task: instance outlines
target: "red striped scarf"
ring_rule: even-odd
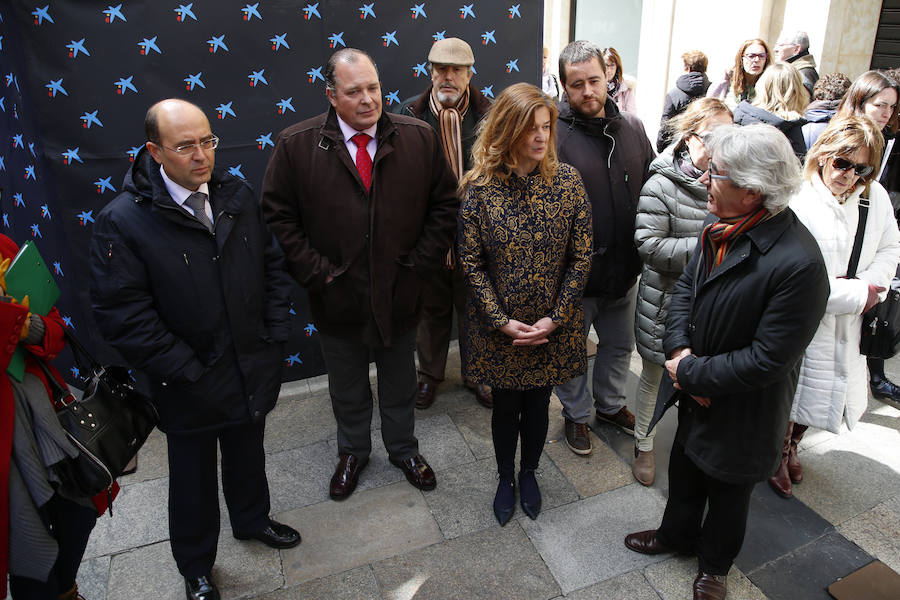
[[[739,236],[769,218],[770,214],[768,210],[761,206],[755,211],[735,218],[725,218],[706,226],[701,235],[703,255],[708,273],[721,264],[733,243]]]

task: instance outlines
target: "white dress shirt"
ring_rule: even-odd
[[[350,154],[352,160],[356,163],[356,156],[357,148],[356,143],[350,139],[358,133],[363,133],[369,135],[370,139],[366,147],[371,159],[374,161],[374,157],[377,149],[377,143],[375,137],[376,133],[377,123],[366,129],[361,131],[357,131],[339,117],[337,116],[338,123],[345,140],[345,144]]]
[[[185,188],[168,177],[164,169],[161,164],[160,171],[163,180],[170,195],[177,204],[184,210],[193,216],[195,216],[193,209],[189,206],[184,204],[187,198],[194,192]],[[204,182],[200,185],[196,191],[206,194],[205,211],[210,222],[214,222],[213,213],[210,202],[208,184]]]

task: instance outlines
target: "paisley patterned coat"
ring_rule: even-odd
[[[459,258],[468,283],[467,318],[463,325],[462,354],[464,375],[472,381],[503,389],[523,390],[564,383],[586,371],[585,338],[581,300],[590,269],[592,248],[592,225],[590,207],[580,176],[575,168],[561,163],[550,183],[536,172],[524,178],[513,174],[505,181],[495,178],[485,185],[468,187],[460,209]],[[547,315],[559,326],[549,337],[549,342],[538,346],[512,346],[512,339],[498,330],[512,318],[530,325]]]

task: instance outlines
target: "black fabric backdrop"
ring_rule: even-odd
[[[482,1],[321,1],[317,3],[216,0],[172,1],[5,0],[0,6],[0,230],[18,242],[34,238],[47,263],[52,266],[63,294],[56,306],[77,335],[105,361],[116,360],[95,334],[89,307],[87,252],[94,216],[116,195],[133,154],[144,143],[143,118],[146,109],[159,98],[182,97],[203,107],[222,142],[216,153],[217,167],[229,169],[259,188],[276,133],[287,126],[327,109],[321,72],[330,53],[344,45],[364,49],[374,57],[382,78],[385,107],[422,92],[430,82],[424,64],[431,44],[443,36],[464,38],[476,55],[474,83],[490,97],[517,81],[540,81],[543,2]],[[304,291],[295,289],[293,333],[286,350],[284,380],[294,380],[325,372]],[[78,370],[67,352],[56,364],[73,382]]]

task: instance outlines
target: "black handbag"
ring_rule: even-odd
[[[158,422],[158,413],[150,399],[133,387],[131,377],[123,367],[101,366],[69,331],[64,332],[80,371],[87,374],[83,378],[85,385],[82,399],[76,399],[70,390],[56,380],[43,363],[39,361],[55,391],[54,396],[58,419],[68,439],[80,452],[78,457],[57,464],[55,469],[65,488],[71,493],[91,497],[106,490],[110,501],[113,484],[136,454]]]
[[[892,285],[885,300],[877,304],[863,314],[861,327],[860,350],[861,354],[874,358],[886,359],[894,356],[900,348],[900,291]],[[859,220],[846,276],[850,278],[855,278],[863,239],[869,206],[868,198],[859,197]]]

